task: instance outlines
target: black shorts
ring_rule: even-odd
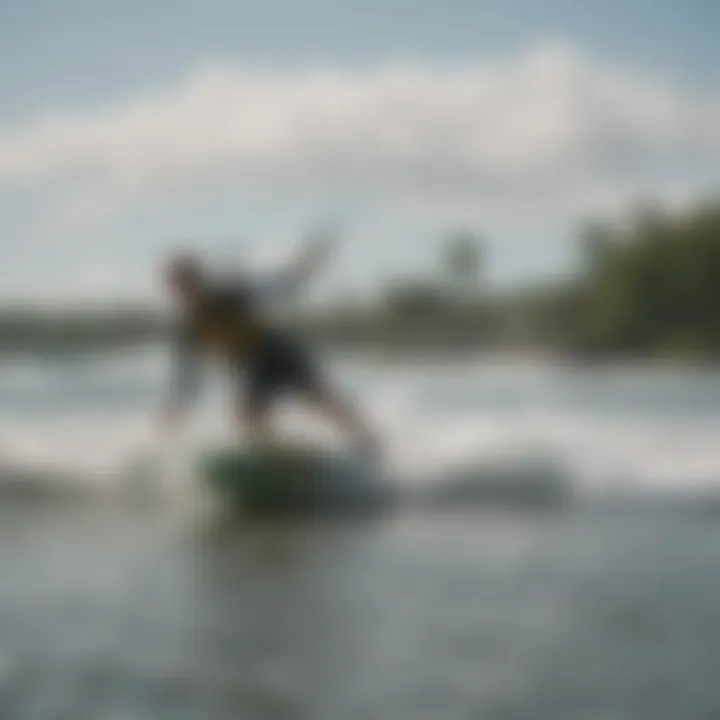
[[[248,399],[255,404],[267,404],[284,392],[314,392],[319,386],[319,375],[316,367],[305,347],[293,337],[278,333],[266,337],[257,349],[248,359],[246,369]]]

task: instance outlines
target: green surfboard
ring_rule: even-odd
[[[206,453],[201,457],[201,476],[209,487],[225,501],[250,513],[277,512],[363,511],[387,506],[390,496],[389,490],[376,466],[359,458],[332,451],[299,446],[276,446],[271,448],[253,449],[238,447],[219,448]]]

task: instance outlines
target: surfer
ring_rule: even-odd
[[[252,442],[265,444],[273,438],[270,416],[273,404],[280,395],[289,392],[301,397],[346,432],[363,451],[375,451],[374,438],[353,403],[321,373],[304,344],[291,333],[272,322],[265,314],[264,301],[295,294],[326,258],[331,245],[327,239],[318,239],[305,247],[288,269],[263,283],[244,277],[233,277],[231,281],[219,282],[212,278],[197,257],[191,254],[179,254],[170,258],[164,269],[165,281],[181,315],[175,343],[174,362],[169,396],[163,411],[164,423],[174,427],[186,413],[190,403],[197,395],[201,358],[207,351],[214,352],[228,368],[238,389],[240,377],[245,376],[245,391],[236,394],[235,416],[245,429]]]

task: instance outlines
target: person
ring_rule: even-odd
[[[266,444],[273,440],[271,416],[275,401],[288,391],[303,399],[327,417],[352,438],[355,445],[364,452],[374,453],[377,449],[376,440],[353,403],[322,374],[305,345],[285,328],[281,328],[267,317],[264,305],[273,298],[295,294],[328,255],[329,241],[318,240],[305,248],[289,269],[264,284],[251,282],[247,277],[234,277],[231,281],[217,282],[195,255],[184,253],[174,255],[165,263],[164,274],[168,288],[180,311],[180,321],[174,344],[174,361],[169,394],[162,413],[165,426],[174,427],[186,413],[191,401],[197,396],[201,357],[209,351],[219,357],[231,374],[236,385],[235,415],[253,443]],[[244,392],[240,392],[239,380],[244,375],[246,379]]]

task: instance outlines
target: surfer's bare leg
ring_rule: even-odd
[[[345,432],[351,436],[359,448],[364,451],[369,450],[374,451],[378,449],[377,439],[366,423],[354,402],[334,388],[324,383],[319,384],[310,391],[307,396],[309,400],[323,415],[336,424]]]
[[[237,408],[238,420],[246,434],[250,443],[261,447],[269,444],[272,437],[272,431],[268,404],[255,398],[251,397],[239,399]]]

